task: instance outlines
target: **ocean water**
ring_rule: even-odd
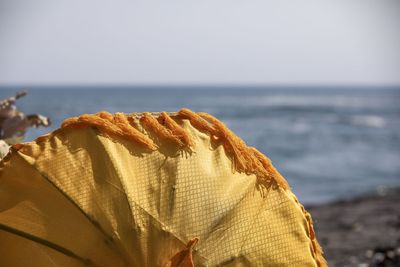
[[[229,88],[219,87],[213,88],[189,87],[171,88],[167,87],[101,88],[47,88],[43,89],[27,88],[28,96],[19,100],[18,106],[24,113],[40,113],[50,117],[53,123],[50,129],[31,129],[25,139],[29,141],[59,126],[63,119],[85,113],[93,113],[103,110],[114,112],[176,111],[183,107],[187,107],[195,111],[204,111],[213,114],[224,122],[250,145],[256,147],[270,157],[276,167],[288,180],[299,199],[306,204],[313,204],[346,198],[351,198],[357,195],[394,186],[400,186],[400,89],[378,88],[312,88]],[[18,88],[1,88],[0,99],[14,94]]]

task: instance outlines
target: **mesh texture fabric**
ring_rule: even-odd
[[[183,249],[190,239],[199,239],[193,251],[193,266],[323,266],[316,255],[313,233],[308,215],[290,190],[275,186],[263,190],[258,187],[256,175],[236,171],[232,159],[222,145],[194,127],[187,119],[175,120],[190,136],[194,145],[192,151],[178,149],[144,128],[138,120],[133,123],[135,128],[157,142],[159,149],[149,152],[141,145],[121,137],[104,134],[95,127],[82,127],[77,129],[59,130],[37,141],[24,144],[4,160],[0,180],[0,266],[22,257],[19,252],[24,251],[24,257],[30,257],[31,266],[162,266],[174,255]],[[13,266],[26,266],[21,262],[15,261]]]

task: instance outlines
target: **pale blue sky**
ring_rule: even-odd
[[[89,0],[0,0],[0,84],[204,84],[342,85],[400,85],[400,0],[339,0],[269,1],[209,0],[155,1],[118,0],[114,1]]]

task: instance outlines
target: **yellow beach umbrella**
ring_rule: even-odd
[[[0,266],[200,266],[326,266],[314,233],[311,218],[293,194],[284,178],[277,172],[268,159],[254,148],[249,147],[219,121],[210,115],[183,109],[176,113],[156,113],[110,114],[105,112],[68,119],[63,123],[61,128],[32,142],[13,146],[11,153],[2,161],[0,180]]]

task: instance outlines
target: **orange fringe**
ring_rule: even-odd
[[[180,138],[174,135],[172,131],[168,129],[161,124],[160,124],[158,120],[154,118],[151,114],[146,112],[147,113],[143,113],[143,115],[140,119],[140,121],[144,127],[152,131],[157,137],[166,141],[172,142],[180,147],[184,147],[184,143],[180,140]]]
[[[208,134],[213,138],[221,141],[227,154],[231,156],[234,166],[237,171],[246,173],[247,174],[255,174],[259,182],[263,185],[268,188],[275,182],[283,189],[289,189],[289,186],[285,179],[280,175],[272,165],[269,159],[260,152],[254,148],[248,147],[243,140],[242,140],[226,127],[224,124],[214,117],[206,113],[195,113],[187,109],[183,109],[178,112],[178,117],[188,119],[194,127],[200,131]]]
[[[182,142],[184,146],[189,148],[194,147],[194,145],[188,133],[165,112],[162,112],[159,117],[158,120],[159,122],[172,132],[173,135],[179,138]]]
[[[246,145],[245,142],[228,129],[224,124],[214,117],[206,113],[195,113],[188,109],[182,109],[177,113],[176,118],[188,119],[193,126],[200,131],[205,133],[215,140],[220,140],[226,152],[232,159],[234,167],[237,171],[256,175],[259,183],[267,188],[274,183],[284,189],[289,189],[289,185],[286,181],[272,165],[269,159],[256,149]],[[62,129],[93,126],[106,133],[131,140],[151,150],[155,150],[158,148],[154,141],[131,125],[132,117],[128,117],[122,113],[115,113],[114,115],[103,111],[95,114],[86,114],[65,120],[62,124]],[[149,113],[145,113],[141,114],[140,121],[145,128],[153,132],[158,138],[174,144],[183,149],[188,148],[192,148],[194,144],[191,139],[189,134],[165,112],[162,112],[157,119]]]
[[[108,134],[128,139],[148,149],[152,150],[156,150],[158,147],[149,137],[142,133],[131,125],[125,115],[121,113],[117,113],[113,116],[106,112],[101,112],[97,114],[85,114],[78,117],[71,118],[66,120],[62,123],[61,128],[65,129],[72,128],[76,128],[92,126],[96,127],[100,130]]]
[[[114,117],[111,113],[104,111],[102,111],[95,114],[104,119],[110,120],[108,121],[113,121]]]
[[[261,163],[263,167],[260,171],[263,175],[260,177],[264,177],[264,178],[267,182],[270,180],[275,180],[279,186],[280,185],[283,188],[287,189],[290,188],[290,187],[288,183],[284,177],[278,172],[272,164],[270,159],[268,158],[254,147],[249,147],[253,154]]]
[[[178,113],[178,118],[188,119],[190,122],[192,126],[193,126],[200,131],[210,135],[212,135],[215,133],[215,129],[205,120],[197,114],[190,110],[183,108],[185,109],[181,109]]]
[[[327,267],[328,265],[324,257],[323,256],[323,252],[321,247],[316,238],[316,237],[313,225],[313,221],[311,215],[305,210],[304,206],[299,203],[297,204],[299,204],[304,215],[306,219],[308,227],[309,238],[311,239],[311,248],[318,267]]]

